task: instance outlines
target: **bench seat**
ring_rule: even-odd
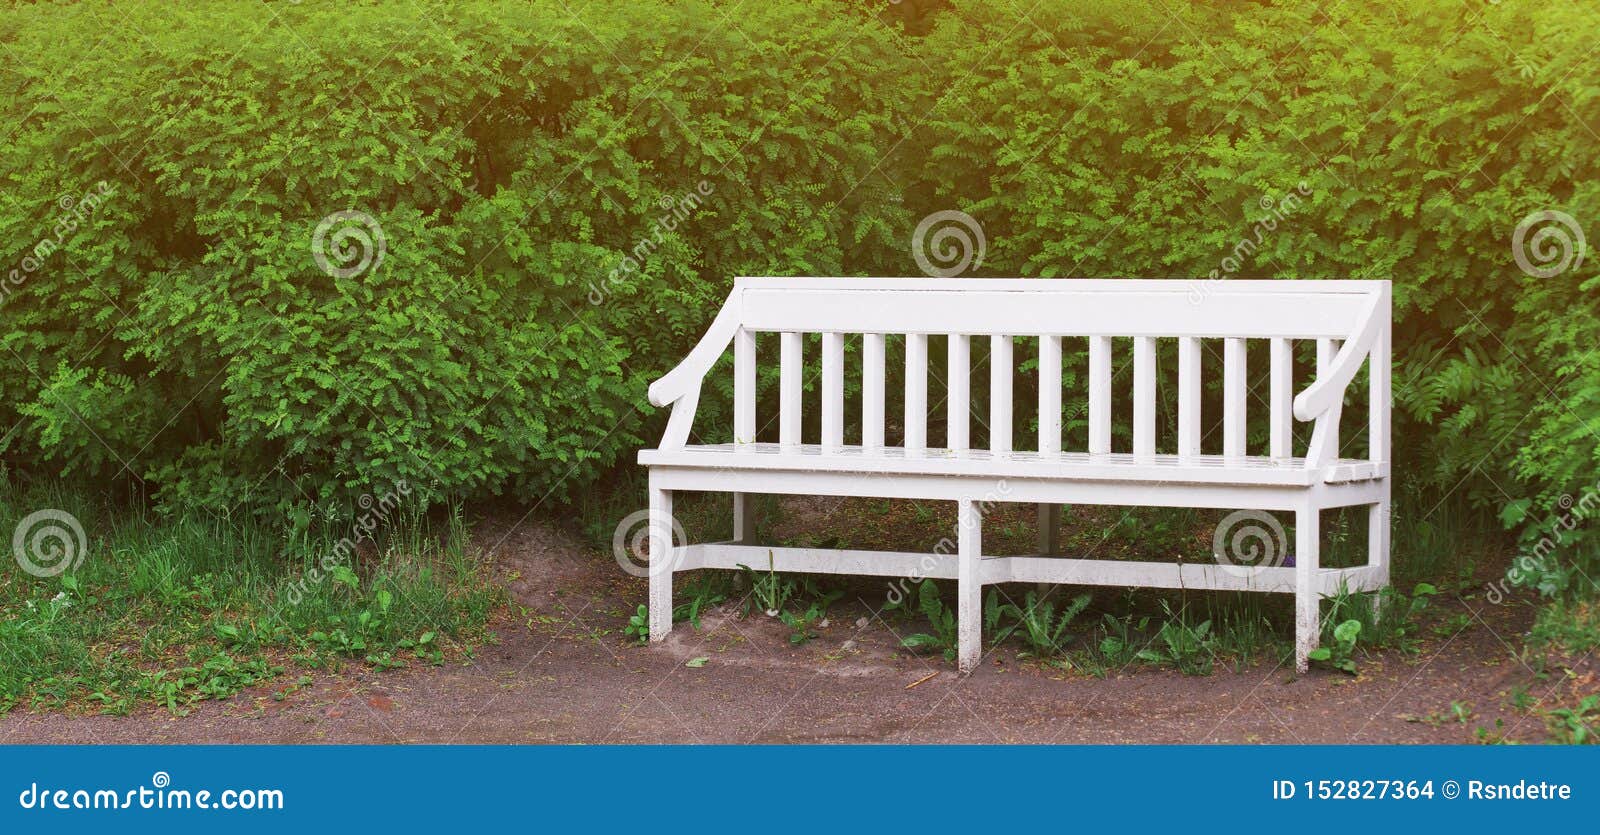
[[[827,447],[815,444],[791,446],[772,443],[687,445],[681,448],[642,450],[638,459],[640,465],[728,470],[791,470],[811,472],[912,475],[942,475],[998,479],[1044,478],[1073,481],[1127,481],[1185,484],[1225,484],[1247,486],[1309,486],[1315,483],[1343,483],[1386,478],[1388,467],[1365,459],[1339,459],[1328,463],[1322,473],[1307,468],[1305,458],[1231,457],[1220,455],[1179,456],[1168,454],[1138,456],[1128,453],[1109,453],[966,450],[911,450],[895,447],[866,448],[859,446]]]

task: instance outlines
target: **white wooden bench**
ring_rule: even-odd
[[[1296,663],[1302,671],[1318,639],[1319,600],[1342,590],[1371,591],[1388,585],[1390,477],[1390,287],[1388,281],[981,279],[741,278],[704,336],[682,363],[648,389],[651,403],[673,408],[660,448],[641,451],[638,461],[649,468],[650,638],[659,641],[671,630],[672,572],[701,568],[768,567],[779,571],[948,578],[958,581],[959,666],[969,672],[979,663],[982,586],[1010,582],[1283,592],[1296,596]],[[1054,555],[1057,512],[1062,504],[1189,507],[1291,512],[1296,523],[1291,563],[1242,569],[1214,561],[1175,563],[1076,559]],[[748,493],[952,500],[959,505],[956,555],[773,547],[751,543]],[[1040,505],[1041,543],[1038,556],[984,556],[980,506],[999,484],[1007,501]],[[714,544],[673,543],[672,492],[685,490],[734,493],[734,539]],[[690,431],[704,377],[732,342],[734,353],[734,442],[691,444]],[[1319,514],[1326,508],[1369,505],[1368,561],[1362,566],[1335,569],[1319,567]],[[1088,449],[1062,450],[1062,337],[1088,338]],[[1039,438],[1032,450],[1013,446],[1014,339],[1038,340]],[[756,443],[756,334],[781,333],[778,443]],[[1339,421],[1346,389],[1369,359],[1368,459],[1340,459]],[[1266,450],[1247,448],[1247,340],[1266,340],[1270,362],[1264,406],[1270,431]],[[930,335],[948,338],[947,429],[943,448],[928,447],[928,347]],[[896,334],[905,339],[903,446],[885,446],[885,345]],[[1177,418],[1174,437],[1157,452],[1157,340],[1177,339]],[[988,449],[970,448],[972,338],[989,339]],[[802,439],[803,348],[806,333],[821,333],[820,439]],[[1202,438],[1202,387],[1208,339],[1219,340],[1223,359],[1221,439]],[[845,339],[862,334],[860,443],[845,443]],[[1113,405],[1113,337],[1132,337],[1132,408]],[[1293,340],[1316,340],[1317,378],[1295,397],[1293,393]],[[1113,451],[1112,420],[1131,419],[1131,450]],[[1292,420],[1315,421],[1307,447],[1296,455]]]

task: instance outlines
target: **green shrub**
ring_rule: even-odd
[[[214,0],[177,9],[158,3],[9,6],[0,15],[0,38],[19,63],[0,80],[11,137],[0,149],[0,264],[16,267],[3,306],[5,456],[20,469],[147,481],[167,505],[279,510],[309,504],[340,506],[404,482],[432,497],[509,491],[537,498],[582,484],[641,443],[645,382],[672,365],[710,319],[735,273],[883,271],[903,220],[888,178],[871,176],[909,95],[894,32],[865,14],[840,16],[832,3],[783,2],[738,11],[741,33],[705,4],[600,2],[575,15],[560,4],[270,4]],[[323,231],[324,269],[312,252],[320,223],[344,211],[365,215]],[[338,237],[343,229],[364,233],[371,246]]]

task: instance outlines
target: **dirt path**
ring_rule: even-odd
[[[495,627],[500,643],[482,649],[470,665],[314,674],[314,684],[275,702],[268,687],[200,706],[186,718],[152,710],[128,717],[39,715],[19,710],[0,719],[0,740],[12,743],[174,742],[689,743],[888,742],[1015,743],[1352,743],[1457,743],[1474,741],[1474,729],[1502,719],[1512,739],[1543,740],[1540,722],[1506,708],[1506,694],[1513,685],[1531,683],[1535,697],[1541,688],[1506,641],[1526,627],[1527,608],[1455,601],[1439,605],[1471,614],[1473,624],[1452,636],[1426,639],[1420,654],[1387,653],[1364,659],[1359,679],[1319,671],[1298,679],[1288,669],[1264,666],[1197,677],[1137,666],[1102,679],[1066,674],[1019,662],[1009,650],[991,654],[978,674],[962,679],[947,664],[898,652],[892,627],[859,603],[836,603],[833,622],[809,645],[790,647],[787,628],[760,616],[746,621],[720,610],[705,616],[702,632],[680,627],[662,647],[630,647],[620,633],[621,613],[643,599],[643,582],[620,574],[610,560],[546,528],[523,527],[495,551],[515,599],[514,611]],[[1451,717],[1451,702],[1470,704],[1475,712],[1465,723]],[[479,530],[484,541],[500,540],[501,532]]]

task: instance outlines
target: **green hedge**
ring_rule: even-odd
[[[0,76],[11,137],[0,151],[0,261],[22,269],[3,306],[5,451],[13,467],[146,481],[169,506],[272,508],[342,502],[400,480],[446,495],[508,490],[533,499],[581,485],[641,443],[645,384],[697,336],[736,272],[887,270],[905,215],[888,180],[864,183],[910,104],[903,50],[890,30],[824,4],[784,2],[738,12],[742,35],[709,5],[623,2],[589,4],[580,18],[558,3],[465,2],[426,6],[209,2],[186,5],[92,3],[8,8],[0,34],[18,69]],[[345,210],[370,215],[383,235],[383,261],[347,278],[318,268],[311,245],[322,219]],[[110,190],[87,212],[65,206],[102,183]],[[44,239],[56,250],[35,267],[32,250]],[[62,217],[74,227],[54,246]],[[324,248],[338,254],[337,224]]]
[[[187,5],[86,3],[10,6],[0,17],[0,34],[15,69],[0,76],[9,138],[0,147],[0,254],[12,277],[4,285],[3,453],[13,469],[142,482],[168,507],[332,507],[401,479],[437,494],[558,496],[591,481],[657,431],[642,388],[692,345],[736,274],[915,274],[910,231],[930,212],[957,207],[978,218],[990,243],[981,275],[1388,277],[1396,279],[1400,470],[1441,492],[1461,491],[1537,536],[1565,510],[1559,498],[1596,484],[1600,395],[1593,257],[1548,279],[1531,276],[1512,259],[1513,229],[1533,211],[1561,210],[1600,235],[1600,63],[1590,46],[1600,9],[1435,1],[1400,10],[1299,2],[918,3],[891,9],[840,0],[779,0],[762,4],[602,0],[574,12],[562,3],[272,4],[211,1]],[[354,275],[319,268],[310,245],[325,217],[361,211],[382,229],[383,261]],[[1550,587],[1570,582],[1563,569],[1539,572]]]

